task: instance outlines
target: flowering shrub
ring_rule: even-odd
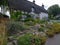
[[[53,37],[54,35],[55,34],[53,30],[48,30],[46,33],[48,37]]]
[[[22,23],[20,22],[10,22],[6,25],[7,27],[7,29],[8,33],[7,31],[8,35],[13,35],[19,32],[20,31],[24,31],[28,29],[30,27],[28,27]]]
[[[60,33],[60,23],[55,23],[54,22],[53,26],[52,30],[53,29],[55,33]]]
[[[18,45],[41,45],[41,41],[42,43],[46,41],[43,37],[43,39],[41,38],[40,40],[40,37],[36,35],[30,34],[25,34],[24,36],[18,37]],[[43,40],[44,40],[44,41],[43,42]]]
[[[55,33],[60,33],[60,23],[53,23],[53,24],[48,26],[48,31],[47,29],[46,33],[49,37],[54,36]]]

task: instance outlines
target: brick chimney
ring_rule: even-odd
[[[42,8],[44,8],[44,4],[42,4]]]

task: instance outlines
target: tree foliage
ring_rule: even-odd
[[[8,4],[8,0],[0,0],[0,5],[2,5],[7,6]]]
[[[22,14],[22,12],[20,11],[16,11],[15,13],[13,9],[11,12],[11,19],[15,20],[19,20],[21,18]]]
[[[60,13],[60,9],[59,5],[55,4],[56,5],[53,5],[48,8],[48,12],[50,16],[51,18],[51,16],[55,17],[56,15]]]

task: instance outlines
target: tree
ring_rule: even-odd
[[[8,4],[8,0],[0,0],[0,7],[2,5],[7,6]]]
[[[60,13],[60,9],[59,5],[55,4],[55,5],[50,6],[48,9],[49,18],[53,17],[53,18],[58,14]]]

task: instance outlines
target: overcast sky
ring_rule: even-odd
[[[42,3],[44,4],[46,9],[52,5],[56,4],[60,5],[60,0],[35,0],[37,5],[40,5],[41,7]],[[32,2],[34,0],[28,0]]]

